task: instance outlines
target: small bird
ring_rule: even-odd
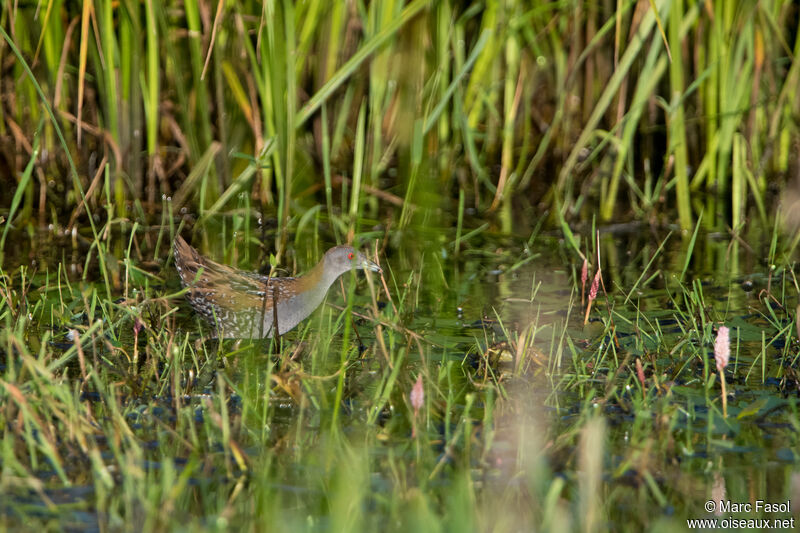
[[[322,303],[329,288],[343,273],[355,269],[366,269],[381,273],[381,268],[351,246],[336,246],[328,250],[321,261],[305,275],[298,277],[271,277],[252,272],[240,270],[216,262],[202,256],[181,237],[177,236],[174,243],[175,264],[183,285],[189,289],[186,296],[193,308],[213,325],[219,338],[271,338],[277,325],[277,333],[281,335],[293,329]]]

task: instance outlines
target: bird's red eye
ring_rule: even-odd
[[[353,252],[349,252],[348,255],[348,259],[352,260],[354,258],[354,254]]]

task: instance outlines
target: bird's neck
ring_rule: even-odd
[[[343,273],[330,268],[325,268],[325,257],[309,271],[300,278],[302,287],[300,295],[303,299],[303,303],[315,308],[323,301],[328,290],[335,281]]]

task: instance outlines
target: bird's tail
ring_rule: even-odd
[[[181,278],[182,282],[185,286],[191,285],[194,280],[199,268],[202,267],[202,258],[198,252],[191,246],[178,234],[174,242],[174,253],[176,268]]]

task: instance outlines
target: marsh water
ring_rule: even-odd
[[[379,255],[389,293],[387,298],[378,277],[346,276],[331,291],[323,308],[275,345],[203,338],[208,332],[183,299],[165,244],[155,257],[128,252],[123,244],[106,256],[110,279],[92,278],[99,268],[80,241],[14,235],[17,255],[4,257],[3,319],[9,333],[0,356],[0,377],[7,388],[18,382],[20,412],[59,394],[73,394],[94,421],[89,445],[56,433],[50,452],[37,435],[65,423],[54,410],[38,428],[20,418],[6,421],[2,470],[23,473],[27,468],[37,483],[6,483],[0,508],[6,524],[24,525],[31,516],[64,530],[125,529],[103,513],[110,500],[133,501],[130,477],[188,494],[174,512],[212,528],[220,527],[219,501],[250,490],[280,502],[287,529],[337,529],[336,496],[329,489],[364,491],[366,525],[394,517],[403,507],[395,499],[420,497],[408,487],[421,486],[426,493],[467,483],[487,500],[519,516],[505,519],[521,527],[543,509],[569,526],[582,522],[570,510],[583,509],[586,489],[584,478],[594,467],[608,507],[607,528],[678,527],[688,518],[721,517],[703,508],[706,501],[800,503],[797,399],[800,392],[796,312],[798,290],[795,270],[772,265],[768,232],[742,244],[726,235],[702,231],[693,239],[661,228],[617,226],[599,229],[599,249],[582,237],[590,263],[589,282],[581,288],[582,259],[557,231],[508,236],[485,230],[456,243],[451,229],[411,230],[384,240]],[[723,323],[731,329],[731,361],[727,370],[727,418],[722,415],[713,351],[714,331]],[[235,252],[214,244],[202,251],[218,260],[258,269],[259,248]],[[324,239],[299,244],[289,273],[310,268],[325,246]],[[583,428],[589,418],[603,420],[595,443],[600,463],[593,467]],[[587,318],[584,309],[599,250],[603,284]],[[416,413],[408,397],[418,375],[425,389],[424,414]],[[793,518],[798,509],[783,512],[722,513],[736,518]],[[132,524],[149,525],[145,509],[127,509]],[[45,375],[59,382],[65,392],[46,391]],[[443,497],[424,505],[449,509],[454,503]],[[364,250],[374,250],[375,240],[364,240]],[[342,455],[342,438],[353,456]]]

